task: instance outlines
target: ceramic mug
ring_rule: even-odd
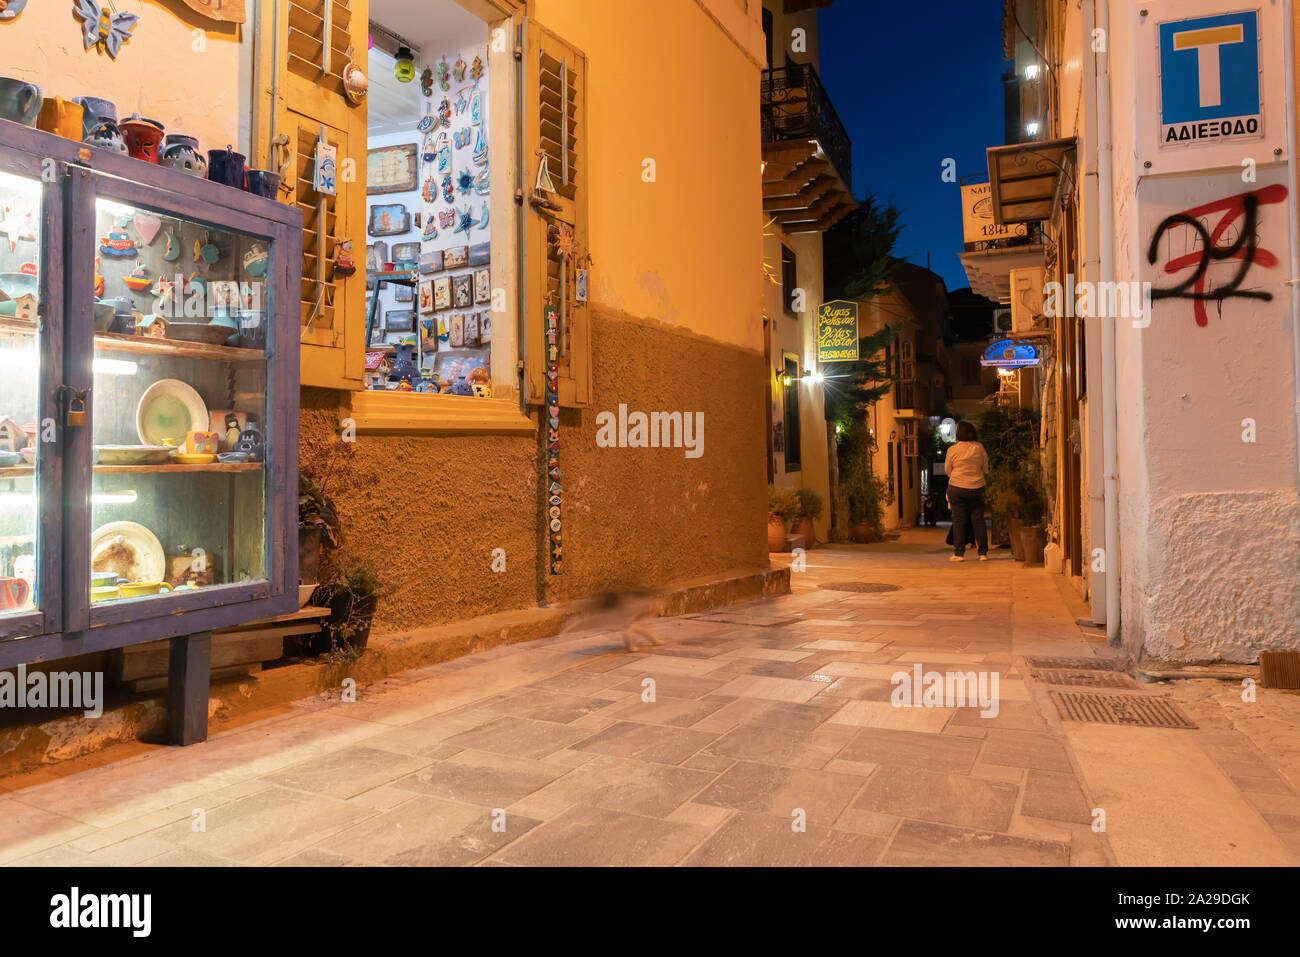
[[[225,150],[208,150],[208,179],[242,190],[245,188],[245,158],[243,154],[234,151],[229,144]]]
[[[101,98],[88,96],[74,97],[73,102],[79,103],[83,108],[84,117],[83,121],[85,133],[89,133],[92,128],[103,122],[111,122],[116,124],[118,117],[115,105],[110,101]]]
[[[132,598],[171,592],[171,587],[167,583],[160,582],[136,582],[122,583],[117,587],[123,597]]]
[[[264,310],[241,310],[239,314],[240,341],[244,348],[261,349],[265,346],[266,327]]]
[[[220,433],[196,430],[192,430],[187,433],[185,445],[186,452],[190,454],[214,454],[219,451],[221,438]]]
[[[26,126],[33,126],[41,109],[42,103],[40,88],[34,84],[14,78],[0,77],[0,118],[17,122]]]
[[[121,597],[121,592],[119,586],[115,585],[103,585],[90,587],[90,599],[92,604],[107,600],[113,600]]]
[[[37,128],[79,142],[84,136],[84,111],[82,105],[73,100],[66,100],[60,97],[45,97],[37,118]]]
[[[16,609],[24,607],[30,594],[30,586],[22,577],[0,577],[0,611]]]
[[[271,199],[277,199],[281,178],[280,174],[266,170],[250,169],[246,171],[247,191]]]

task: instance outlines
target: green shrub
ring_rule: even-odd
[[[769,486],[769,516],[775,516],[787,521],[792,521],[800,514],[800,501],[797,493],[794,489]]]
[[[824,504],[822,495],[810,488],[800,488],[796,492],[799,502],[799,516],[808,518],[815,521],[821,516]]]

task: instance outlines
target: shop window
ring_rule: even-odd
[[[798,284],[795,252],[790,247],[782,245],[782,281],[783,307],[787,316],[797,319],[797,311],[795,307],[795,297]]]
[[[798,362],[796,357],[785,355],[783,359],[782,389],[785,427],[785,469],[787,473],[801,471],[801,439],[799,391],[800,387]]]

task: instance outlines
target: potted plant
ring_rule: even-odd
[[[320,487],[309,475],[299,472],[299,582],[304,585],[315,584],[319,579],[319,565],[323,544],[327,542],[331,548],[337,548],[341,543],[341,529],[337,513],[332,503],[324,494]]]
[[[316,655],[343,650],[357,657],[366,647],[382,588],[380,581],[368,566],[356,564],[342,568],[331,582],[320,589],[322,602],[329,606],[331,614],[322,626],[321,632],[312,639],[311,652]]]
[[[1041,523],[1046,507],[1041,481],[1041,470],[1035,453],[1016,457],[999,465],[989,471],[987,498],[990,510],[1000,517],[1008,529],[1013,558],[1037,563],[1041,563],[1045,541],[1045,530]]]
[[[813,489],[805,488],[799,488],[796,493],[799,503],[799,509],[796,520],[792,528],[792,534],[803,537],[806,549],[814,546],[816,542],[814,523],[822,514],[824,502],[822,496]]]
[[[878,541],[882,537],[885,506],[892,498],[885,484],[874,472],[871,454],[875,447],[875,439],[863,421],[853,428],[842,444],[840,460],[840,474],[849,498],[850,537],[853,541],[863,543]]]
[[[794,489],[769,486],[768,548],[770,552],[784,552],[791,521],[797,516],[800,506],[798,496]]]
[[[304,445],[301,460],[299,478],[299,585],[310,585],[319,581],[319,567],[322,548],[326,543],[332,548],[338,548],[342,542],[341,527],[337,511],[326,493],[328,482],[340,461],[347,462],[355,453],[354,443],[341,440],[321,445]]]

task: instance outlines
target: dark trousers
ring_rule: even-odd
[[[947,493],[952,512],[954,554],[962,555],[966,547],[971,544],[968,540],[970,529],[973,528],[977,549],[980,556],[988,552],[988,538],[984,515],[984,488],[970,489],[949,485]]]

